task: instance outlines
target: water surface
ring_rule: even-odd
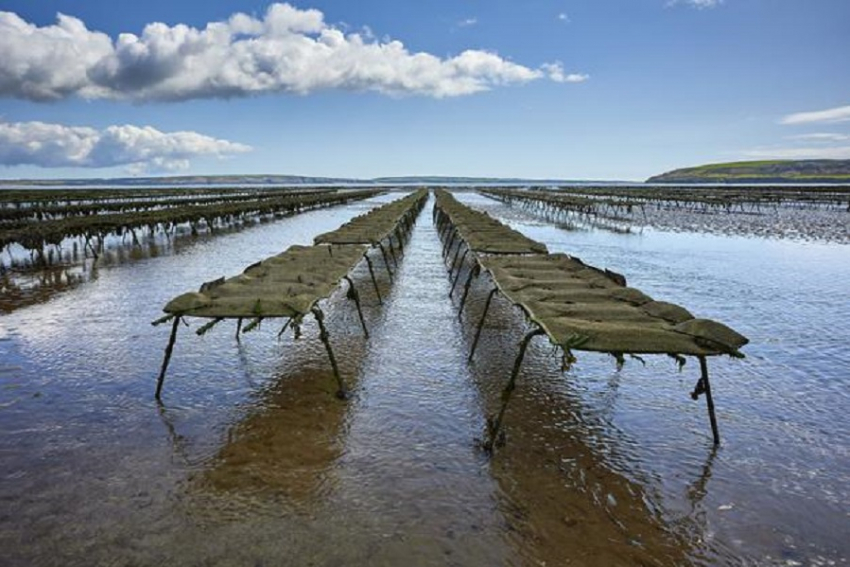
[[[518,210],[471,193],[460,198],[493,214],[555,251],[573,254],[592,264],[625,274],[629,284],[658,299],[682,304],[698,317],[716,318],[748,336],[751,343],[742,349],[748,357],[742,361],[718,358],[709,361],[723,444],[712,452],[704,402],[692,402],[688,395],[698,377],[698,366],[691,360],[679,374],[672,359],[647,357],[645,366],[635,360],[617,373],[610,357],[582,353],[572,372],[544,381],[547,391],[577,396],[613,466],[628,475],[643,478],[660,499],[663,515],[671,525],[680,527],[702,546],[709,562],[768,564],[846,564],[850,551],[845,535],[850,507],[850,404],[850,354],[845,347],[850,333],[850,309],[846,282],[850,280],[850,248],[844,245],[765,238],[666,232],[648,229],[633,235],[599,231],[565,231]]]
[[[324,304],[332,342],[354,397],[344,404],[332,396],[336,388],[315,324],[307,320],[297,341],[269,321],[237,343],[232,325],[221,324],[202,337],[181,328],[165,387],[163,408],[151,396],[169,329],[149,326],[169,298],[322,233],[395,195],[309,213],[215,237],[187,238],[155,257],[141,256],[100,265],[96,277],[0,317],[0,543],[8,565],[184,564],[189,565],[520,565],[845,564],[850,551],[844,537],[850,506],[850,433],[846,344],[850,323],[846,286],[850,273],[847,246],[647,230],[640,234],[566,231],[474,194],[460,199],[488,210],[549,247],[625,274],[630,284],[655,297],[683,304],[697,315],[719,319],[750,337],[744,361],[712,359],[711,368],[723,444],[713,452],[704,404],[689,399],[698,371],[692,360],[681,373],[666,356],[628,362],[620,372],[610,357],[580,353],[578,364],[563,374],[557,356],[542,338],[533,342],[505,422],[508,443],[491,460],[477,448],[487,416],[495,411],[525,323],[513,307],[496,300],[473,363],[465,361],[489,285],[483,277],[476,282],[460,319],[427,206],[414,230],[393,282],[379,270],[384,305],[379,306],[363,265],[355,273],[371,338],[365,340],[353,305],[341,291]]]

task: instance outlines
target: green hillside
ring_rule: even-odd
[[[775,160],[773,161],[749,161],[709,164],[693,167],[673,170],[647,179],[648,183],[850,183],[850,160]]]

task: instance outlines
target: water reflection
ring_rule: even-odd
[[[253,392],[250,402],[240,409],[238,418],[226,428],[220,447],[198,464],[188,482],[189,505],[193,515],[217,521],[230,516],[243,518],[253,514],[275,515],[315,511],[334,489],[337,465],[345,445],[348,418],[353,401],[342,402],[336,396],[338,385],[325,350],[319,338],[319,327],[311,316],[296,327],[285,324],[282,333],[276,320],[266,321],[266,327],[244,335],[232,335],[233,325],[222,324],[209,332],[232,337],[240,374],[244,377],[247,390]],[[341,286],[322,304],[331,343],[340,360],[340,372],[348,387],[356,392],[358,374],[368,347],[354,301],[346,297],[346,286]],[[365,285],[370,278],[362,264],[350,274],[357,287],[364,289],[363,315],[372,325],[382,310],[373,291]],[[169,417],[170,410],[161,409],[161,414],[175,451],[188,464],[192,458],[185,448],[186,443]],[[257,357],[268,357],[270,353],[275,357],[274,378],[268,378],[269,367],[265,364],[257,365]],[[391,287],[387,277],[378,277],[377,283],[386,293]]]
[[[245,379],[247,385],[252,388],[256,386],[256,382],[253,375],[254,374],[248,356],[248,350],[239,337],[239,331],[237,330],[235,335],[236,339],[238,357]]]
[[[48,266],[26,261],[27,251],[19,246],[8,247],[9,263],[0,263],[0,314],[7,313],[36,304],[45,302],[57,295],[74,289],[82,284],[96,279],[100,268],[125,266],[145,260],[178,253],[193,246],[208,243],[221,236],[237,233],[247,228],[254,227],[255,223],[232,224],[218,229],[214,233],[205,232],[194,235],[187,231],[177,231],[173,236],[167,233],[152,235],[134,242],[123,238],[110,238],[95,260],[85,256],[76,241],[58,251],[55,255],[51,254],[51,261]]]
[[[85,282],[97,278],[97,269],[94,265],[89,268],[58,265],[35,271],[26,271],[10,270],[0,273],[0,314],[8,314],[19,309],[46,302],[55,295],[75,288]]]
[[[313,369],[304,369],[279,378],[267,388],[239,422],[228,428],[225,444],[191,477],[188,489],[193,494],[211,494],[228,500],[231,509],[235,500],[254,509],[284,502],[288,508],[303,509],[313,506],[326,495],[333,485],[333,469],[343,450],[346,415],[349,405],[335,398],[333,394],[335,381],[331,373]]]
[[[691,511],[690,518],[696,520],[704,520],[704,511],[702,508],[702,504],[708,492],[708,483],[712,475],[712,469],[719,449],[719,445],[713,445],[703,466],[702,473],[690,486],[687,491],[687,498],[691,506]]]
[[[531,344],[505,418],[507,443],[496,451],[490,470],[501,488],[503,512],[512,518],[510,538],[528,559],[549,564],[564,564],[568,559],[576,564],[647,565],[687,565],[694,551],[689,542],[665,526],[658,511],[661,499],[653,490],[653,483],[633,470],[629,477],[612,465],[623,456],[616,455],[629,443],[610,443],[601,432],[611,435],[612,422],[607,414],[613,411],[619,388],[619,373],[614,371],[607,383],[601,404],[590,409],[568,383],[572,377],[559,373],[560,364],[551,346],[540,338]],[[518,311],[500,297],[492,303],[472,369],[472,378],[481,392],[487,414],[495,414],[502,402],[501,393],[518,350],[518,340],[524,333],[524,323]],[[487,294],[487,282],[476,283],[465,327],[468,349]]]
[[[192,462],[188,446],[189,440],[178,432],[176,424],[175,410],[170,409],[160,402],[156,404],[158,412],[161,421],[166,430],[170,445],[177,460],[187,466],[193,466],[197,463]]]
[[[35,264],[16,264],[16,254],[10,251],[11,263],[9,267],[3,266],[0,270],[0,313],[8,313],[40,303],[44,303],[62,293],[72,290],[85,283],[96,280],[101,268],[127,265],[147,259],[173,253],[187,244],[179,240],[196,239],[210,239],[210,234],[196,237],[185,237],[170,239],[163,237],[152,238],[133,244],[119,242],[103,250],[102,254],[96,259],[87,258],[79,252],[76,244],[58,254],[58,261],[46,266]]]
[[[335,396],[338,384],[318,336],[319,330],[314,320],[307,318],[297,339],[290,333],[281,337],[273,325],[240,338],[232,338],[238,361],[237,367],[252,395],[250,401],[240,408],[236,420],[227,427],[218,448],[193,466],[187,488],[192,515],[217,521],[230,516],[243,517],[257,513],[276,515],[316,509],[333,488],[335,467],[344,449],[350,405]],[[338,290],[322,306],[328,316],[327,326],[334,349],[344,356],[340,372],[350,388],[355,389],[366,346],[353,304]],[[171,415],[172,410],[161,407],[160,413],[175,454],[184,462],[191,465],[194,458]],[[270,368],[263,363],[257,370],[256,356],[275,356],[274,379],[266,377]],[[233,325],[214,330],[229,336]],[[364,312],[370,318],[375,316],[376,306]]]

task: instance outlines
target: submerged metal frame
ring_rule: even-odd
[[[339,399],[344,400],[348,398],[348,391],[344,381],[341,376],[335,356],[329,340],[329,334],[324,324],[324,314],[318,306],[314,306],[311,311],[318,324],[320,332],[319,336],[326,349],[332,368],[333,372],[338,384],[339,389],[336,394]]]
[[[353,282],[347,274],[343,279],[349,283],[349,292],[347,297],[354,300],[359,318],[366,339],[369,339],[369,334],[363,315],[358,292]]]
[[[700,378],[694,391],[691,395],[694,400],[698,399],[699,395],[704,393],[706,397],[706,405],[710,420],[712,432],[713,442],[715,446],[720,444],[720,438],[711,388],[708,369],[707,360],[705,356],[698,356],[700,367]]]
[[[519,348],[510,377],[502,393],[502,403],[496,417],[489,417],[487,421],[488,438],[484,443],[483,448],[488,452],[492,452],[497,443],[501,444],[499,437],[505,413],[513,392],[516,387],[516,380],[519,374],[524,357],[529,344],[534,337],[545,334],[545,331],[539,327],[526,334],[520,342]]]
[[[379,305],[383,305],[383,301],[381,296],[379,287],[376,279],[373,266],[371,260],[366,253],[365,257],[370,275],[372,281],[374,286]]]
[[[158,377],[155,395],[157,401],[161,401],[161,393],[166,372],[173,352],[173,348],[176,340],[177,331],[181,321],[181,317],[175,315],[170,336],[169,341],[166,347],[163,361],[161,367],[160,373]]]

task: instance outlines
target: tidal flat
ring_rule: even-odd
[[[306,319],[299,340],[269,323],[235,341],[233,326],[219,325],[200,338],[186,329],[174,350],[161,406],[152,397],[169,330],[151,326],[168,300],[209,280],[240,273],[247,266],[329,230],[374,207],[401,197],[397,192],[228,230],[109,247],[99,258],[37,272],[5,272],[0,330],[0,544],[7,565],[846,565],[850,550],[845,534],[850,506],[850,358],[848,211],[781,208],[781,226],[759,215],[662,211],[631,231],[570,225],[467,191],[456,191],[458,199],[503,221],[550,248],[626,275],[629,285],[735,328],[750,338],[743,360],[712,359],[712,378],[722,443],[714,448],[703,402],[690,400],[699,367],[692,359],[681,369],[665,355],[631,359],[620,369],[610,356],[586,353],[565,373],[553,348],[543,339],[532,342],[505,423],[506,443],[491,456],[479,449],[487,419],[497,408],[519,341],[527,330],[522,314],[503,300],[495,299],[474,360],[466,359],[490,287],[482,277],[474,281],[461,318],[430,213],[433,197],[419,216],[392,280],[379,269],[380,306],[365,265],[354,270],[370,338],[364,338],[356,311],[342,289],[323,304],[329,332],[352,397],[341,402],[315,323]],[[801,228],[820,224],[820,237],[800,236]]]

